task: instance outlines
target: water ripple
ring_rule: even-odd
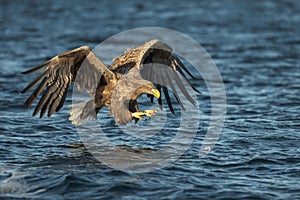
[[[299,48],[300,41],[299,34],[299,3],[295,1],[273,1],[267,0],[254,2],[229,0],[225,2],[190,1],[162,2],[158,4],[136,1],[108,1],[69,2],[28,0],[22,3],[3,1],[4,6],[0,26],[2,31],[1,40],[0,100],[0,199],[233,199],[300,199],[300,157],[299,142],[300,136],[299,91],[300,87]],[[108,37],[121,31],[141,26],[158,26],[167,27],[187,34],[201,43],[215,61],[222,75],[227,94],[227,116],[225,126],[218,142],[210,154],[200,160],[198,155],[210,117],[210,96],[199,96],[202,114],[201,127],[187,152],[171,165],[159,170],[142,174],[132,174],[109,168],[92,156],[83,145],[75,128],[68,120],[67,107],[52,117],[40,119],[32,116],[32,109],[23,109],[24,95],[20,94],[26,83],[36,75],[22,76],[20,72],[37,65],[57,54],[78,46],[87,45],[93,47]],[[178,127],[179,117],[174,117],[168,122],[170,126],[153,138],[143,139],[120,133],[112,119],[101,115],[100,122],[108,136],[119,148],[138,155],[159,149],[165,145],[173,138]],[[199,85],[201,89],[205,85],[202,81]]]

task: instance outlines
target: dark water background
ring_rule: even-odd
[[[1,37],[0,106],[1,110],[0,129],[0,199],[97,199],[101,198],[132,199],[300,199],[300,91],[300,5],[298,1],[168,1],[164,3],[156,3],[145,1],[89,1],[10,1],[1,0],[1,19],[0,23]],[[197,157],[197,140],[183,157],[168,167],[157,171],[141,174],[128,173],[109,168],[96,161],[91,155],[76,145],[81,143],[75,127],[67,120],[67,107],[50,118],[39,119],[31,117],[32,109],[24,109],[22,105],[26,96],[19,93],[33,76],[21,76],[20,72],[36,65],[57,54],[78,46],[87,45],[93,47],[106,38],[122,31],[145,26],[158,26],[173,29],[189,35],[203,46],[215,61],[223,77],[227,94],[227,117],[224,129],[218,143],[209,155],[201,159]],[[202,102],[205,107],[207,100]]]

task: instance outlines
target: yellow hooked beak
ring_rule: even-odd
[[[156,89],[151,89],[151,93],[157,98],[161,97],[160,96],[160,92]]]

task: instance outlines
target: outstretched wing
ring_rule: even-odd
[[[30,107],[36,98],[44,91],[33,113],[35,116],[40,110],[40,118],[48,111],[48,115],[50,118],[54,111],[59,111],[62,107],[65,101],[70,84],[76,80],[76,84],[79,89],[85,89],[91,95],[95,95],[95,90],[100,77],[103,75],[108,79],[114,74],[111,71],[107,69],[106,65],[94,54],[88,46],[83,46],[54,57],[50,60],[42,64],[37,67],[24,72],[22,74],[28,74],[43,69],[45,70],[27,86],[22,92],[22,94],[26,92],[39,83],[39,84],[33,92],[24,103],[25,107]],[[84,67],[81,66],[89,66],[84,68],[84,70],[79,73],[77,72]]]
[[[181,91],[187,100],[193,104],[195,104],[194,99],[190,95],[186,87],[187,86],[191,88],[196,92],[200,93],[190,82],[187,76],[188,74],[191,78],[195,79],[194,77],[183,64],[177,56],[172,53],[172,48],[168,45],[158,40],[151,40],[140,47],[140,56],[139,63],[136,63],[140,70],[142,77],[154,83],[159,91],[163,91],[166,100],[171,112],[174,113],[174,110],[171,101],[168,89],[170,89],[174,95],[177,101],[181,106],[184,110],[184,106],[178,94],[177,87]],[[162,101],[161,96],[158,100],[159,105],[162,107]]]

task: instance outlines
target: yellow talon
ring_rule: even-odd
[[[159,111],[155,110],[145,110],[144,113],[146,116],[151,117],[153,116],[151,115],[154,115]]]
[[[137,119],[144,120],[146,120],[141,116],[146,116],[150,118],[151,117],[157,113],[159,111],[155,110],[144,110],[142,113],[141,111],[132,113],[132,117]]]
[[[133,114],[132,112],[132,117],[142,120],[145,120],[142,116],[146,114],[143,112],[134,112]]]

